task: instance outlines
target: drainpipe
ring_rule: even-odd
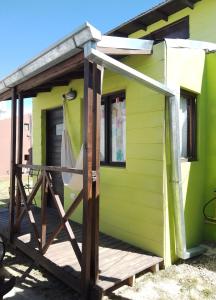
[[[174,209],[175,225],[176,243],[177,247],[176,251],[178,257],[185,260],[201,254],[206,250],[203,247],[199,246],[193,248],[187,249],[186,242],[186,232],[185,225],[183,193],[182,179],[181,168],[180,145],[179,119],[180,93],[180,89],[176,90],[176,95],[168,98],[169,116],[170,138],[171,157],[172,175],[171,179],[173,191]]]

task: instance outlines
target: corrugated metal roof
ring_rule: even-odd
[[[168,20],[169,16],[185,8],[189,7],[193,9],[196,3],[203,0],[169,0],[167,1],[163,1],[163,2],[144,12],[117,27],[108,32],[107,35],[126,36],[139,30],[142,29],[146,30],[148,26],[161,20],[169,21]]]

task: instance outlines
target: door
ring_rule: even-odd
[[[61,166],[61,142],[62,138],[63,120],[63,108],[62,107],[53,109],[46,111],[46,164],[49,166]],[[51,172],[53,187],[54,192],[60,197],[62,204],[64,204],[64,187],[62,177],[62,172]],[[47,202],[49,207],[54,207],[54,205],[50,195],[48,194]]]

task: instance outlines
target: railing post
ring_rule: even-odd
[[[101,70],[97,65],[85,60],[84,65],[84,134],[83,136],[84,140],[83,173],[83,223],[82,266],[82,290],[84,299],[90,299],[91,287],[95,286],[98,278],[99,268],[99,257],[98,253],[99,245],[99,204],[100,166],[100,141],[101,99]]]
[[[91,268],[92,228],[92,188],[92,142],[93,136],[92,132],[93,130],[92,126],[93,118],[93,90],[92,81],[93,83],[92,64],[86,58],[84,61],[84,115],[83,140],[83,145],[84,143],[83,152],[83,224],[82,247],[82,260],[81,277],[81,281],[82,295],[83,299],[89,299],[90,286],[91,282]]]
[[[24,103],[22,94],[19,94],[18,109],[18,141],[17,160],[17,164],[22,164],[23,158],[23,115]],[[21,195],[19,190],[17,190],[16,199],[16,221],[15,228],[16,232],[18,232],[20,228],[18,227],[20,227],[17,221],[19,217],[21,209]],[[22,182],[22,168],[19,168],[17,171],[17,176],[19,176],[19,177]]]
[[[16,165],[15,167],[16,159],[16,120],[17,102],[17,98],[16,89],[14,86],[12,89],[11,111],[11,148],[10,169],[10,196],[9,217],[9,238],[11,242],[13,241],[14,233],[14,211],[15,203],[16,183],[15,177],[16,173]]]
[[[96,283],[98,278],[99,268],[99,208],[100,186],[100,134],[101,112],[101,70],[95,62],[93,65],[93,133],[92,162],[92,168],[95,173],[95,179],[92,183],[92,199],[93,203],[92,212],[93,215],[92,220],[92,237],[91,258],[91,280],[94,286]]]
[[[46,171],[44,170],[42,174],[43,174],[43,179],[41,189],[41,252],[46,243],[47,224],[47,196],[48,188],[46,178]]]

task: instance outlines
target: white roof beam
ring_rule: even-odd
[[[105,67],[110,70],[118,73],[131,79],[133,79],[156,91],[161,93],[167,96],[171,96],[175,95],[175,92],[170,89],[165,85],[158,81],[153,79],[150,77],[122,63],[95,49],[91,48],[86,45],[87,46],[84,52],[86,57],[90,60],[95,62],[96,63]]]

